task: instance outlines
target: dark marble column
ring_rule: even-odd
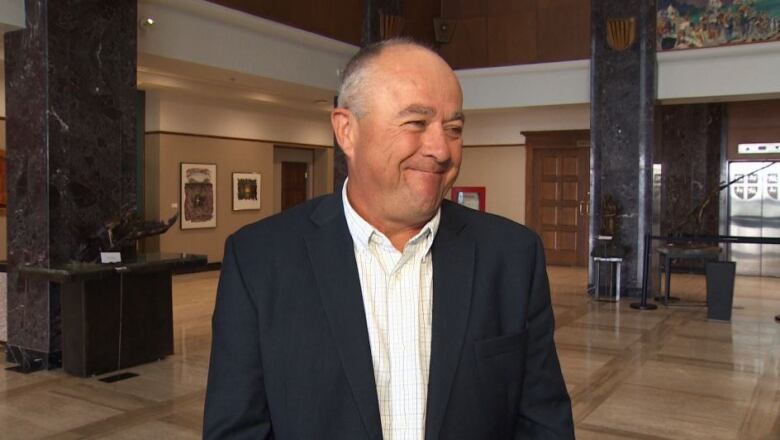
[[[655,34],[655,0],[604,0],[592,2],[591,109],[591,137],[592,147],[591,192],[592,216],[590,236],[591,250],[595,246],[602,220],[601,204],[605,196],[610,195],[619,205],[619,231],[616,237],[628,252],[623,265],[622,279],[625,289],[624,294],[636,295],[641,287],[644,244],[643,237],[651,229],[651,201],[652,155],[654,131],[654,110],[656,89]],[[611,47],[608,41],[608,22],[612,19],[634,19],[635,41],[625,49]]]
[[[719,208],[717,195],[703,208],[701,217],[689,215],[694,208],[701,205],[713,191],[717,191],[720,180],[721,156],[724,104],[710,104],[660,105],[657,115],[659,128],[654,155],[654,163],[662,165],[661,193],[660,234],[719,235]]]
[[[5,34],[5,47],[8,179],[8,358],[28,370],[57,366],[61,345],[59,294],[57,287],[41,281],[27,281],[19,276],[19,267],[26,264],[43,265],[63,263],[74,259],[89,237],[108,221],[119,216],[122,206],[134,206],[136,202],[136,95],[136,0],[26,0],[26,29]]]

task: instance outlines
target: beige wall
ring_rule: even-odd
[[[467,147],[463,149],[463,159],[459,176],[455,184],[457,186],[484,186],[486,190],[486,211],[502,216],[523,224],[525,220],[525,179],[526,155],[525,146],[493,146]]]
[[[149,91],[147,95],[145,124],[146,132],[161,131],[219,136],[247,139],[259,139],[291,144],[304,144],[326,146],[333,144],[333,136],[328,111],[300,111],[279,106],[270,108],[266,105],[256,105],[196,96],[184,95],[169,92]]]
[[[217,167],[217,228],[211,228],[182,230],[179,221],[167,232],[149,243],[146,251],[195,253],[208,255],[209,262],[222,261],[224,241],[233,232],[243,226],[267,216],[273,212],[273,146],[265,143],[179,135],[147,134],[146,139],[146,194],[147,218],[168,218],[180,209],[180,162],[215,163]],[[261,172],[261,211],[232,211],[232,171],[250,171]]]
[[[222,262],[225,239],[232,233],[243,226],[278,212],[274,202],[276,192],[274,162],[274,145],[266,142],[212,138],[200,136],[152,133],[146,135],[145,162],[145,215],[147,219],[167,219],[180,209],[180,162],[208,163],[217,164],[217,228],[211,228],[182,230],[178,221],[166,234],[146,240],[144,251],[148,252],[178,252],[206,254],[210,262]],[[232,172],[256,171],[262,174],[261,187],[261,210],[232,211]],[[332,152],[321,148],[322,164],[313,163],[313,182],[312,195],[324,194],[328,185],[332,186],[332,173],[324,178],[317,178],[321,168],[333,167]],[[307,155],[312,163],[313,150],[301,150],[301,154]]]
[[[464,145],[520,145],[525,144],[525,138],[521,133],[525,131],[538,131],[584,129],[590,129],[590,108],[588,104],[572,105],[544,106],[496,110],[467,111],[464,132]]]

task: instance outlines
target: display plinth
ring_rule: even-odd
[[[132,260],[119,264],[72,263],[47,268],[30,266],[20,268],[21,277],[43,279],[60,285],[62,328],[62,361],[64,370],[69,374],[84,377],[106,373],[160,359],[173,353],[173,332],[171,279],[173,270],[198,267],[206,264],[207,258],[202,255],[172,254],[141,254]]]

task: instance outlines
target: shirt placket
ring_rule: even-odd
[[[407,245],[401,258],[395,268],[391,277],[392,288],[390,292],[395,316],[399,318],[395,325],[396,349],[393,353],[394,363],[392,370],[392,385],[393,401],[399,403],[393,410],[393,419],[402,422],[394,432],[394,440],[417,440],[422,427],[418,426],[420,419],[419,407],[421,401],[420,388],[419,313],[419,285],[415,286],[416,277],[414,273],[418,243],[414,242]]]

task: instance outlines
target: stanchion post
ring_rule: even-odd
[[[643,269],[642,292],[640,302],[630,304],[630,308],[641,310],[653,310],[657,309],[657,305],[647,303],[648,294],[649,262],[649,256],[651,252],[651,234],[645,234],[644,241]]]

